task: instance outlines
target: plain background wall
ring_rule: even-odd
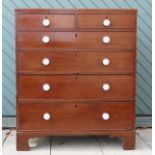
[[[3,60],[2,64],[3,74],[2,76],[3,80],[2,86],[3,94],[3,101],[2,105],[3,109],[3,116],[16,116],[16,106],[15,101],[16,91],[15,84],[16,86],[15,75],[15,18],[15,14],[14,9],[17,8],[120,8],[118,9],[125,8],[136,8],[138,11],[138,24],[137,28],[138,32],[137,39],[137,105],[136,112],[137,116],[151,116],[152,112],[151,108],[152,100],[152,48],[151,50],[152,42],[152,0],[3,0],[3,8],[2,15],[3,37],[2,46],[3,50],[2,52]]]

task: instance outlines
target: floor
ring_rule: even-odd
[[[152,151],[152,130],[150,129],[138,129],[136,132],[136,149],[134,150],[126,151],[122,150],[121,144],[121,140],[116,138],[102,137],[58,137],[44,138],[40,138],[30,139],[29,144],[31,147],[31,151],[23,151],[17,152],[16,149],[16,131],[7,129],[3,131],[3,155],[51,155],[82,155],[140,155],[151,155]]]

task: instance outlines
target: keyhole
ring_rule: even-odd
[[[75,35],[76,39],[77,37],[77,32]]]
[[[75,106],[77,109],[77,104]]]

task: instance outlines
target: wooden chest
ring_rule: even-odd
[[[17,92],[17,150],[29,150],[28,139],[34,137],[64,135],[70,136],[75,135],[108,135],[111,137],[119,137],[123,140],[123,149],[134,149],[135,143],[135,87],[136,49],[136,10],[114,9],[39,9],[16,9],[16,70]]]

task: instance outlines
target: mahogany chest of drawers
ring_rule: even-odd
[[[132,9],[128,10],[122,9],[60,9],[16,9],[16,70],[17,92],[17,150],[29,150],[28,142],[29,138],[45,136],[68,135],[68,136],[77,135],[81,136],[88,135],[108,135],[111,137],[119,137],[123,140],[123,149],[134,149],[135,143],[135,99],[136,93],[135,89],[136,47],[136,20],[137,11]]]

